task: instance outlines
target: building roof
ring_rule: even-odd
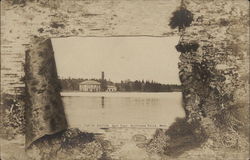
[[[97,81],[93,80],[87,80],[82,82],[81,81],[80,85],[100,85],[101,83]]]
[[[111,88],[116,88],[116,86],[114,85],[109,85],[106,87]]]

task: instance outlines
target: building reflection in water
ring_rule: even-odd
[[[104,96],[102,96],[101,99],[102,108],[104,108]]]

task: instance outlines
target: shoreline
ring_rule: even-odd
[[[95,97],[93,96],[99,97],[99,96],[122,97],[147,97],[152,98],[157,97],[157,98],[161,97],[165,97],[167,95],[171,95],[171,97],[181,96],[182,92],[79,92],[72,92],[68,91],[66,92],[60,92],[61,97],[74,97],[91,96]]]

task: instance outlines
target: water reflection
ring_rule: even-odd
[[[102,96],[101,99],[102,108],[104,108],[104,96]]]
[[[76,96],[76,94],[72,95],[63,96],[63,100],[67,116],[69,123],[72,127],[79,127],[85,124],[128,124],[139,125],[144,124],[148,125],[172,123],[178,117],[184,117],[184,111],[182,107],[182,96],[180,92],[178,93],[135,93],[105,93],[105,95],[101,95],[100,93],[85,94],[81,93],[81,95]]]

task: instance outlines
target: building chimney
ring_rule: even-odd
[[[102,75],[101,76],[103,82],[104,80],[104,72],[102,70]]]
[[[101,91],[105,91],[106,89],[105,78],[104,80],[105,76],[104,78],[104,72],[102,70],[101,75]]]

